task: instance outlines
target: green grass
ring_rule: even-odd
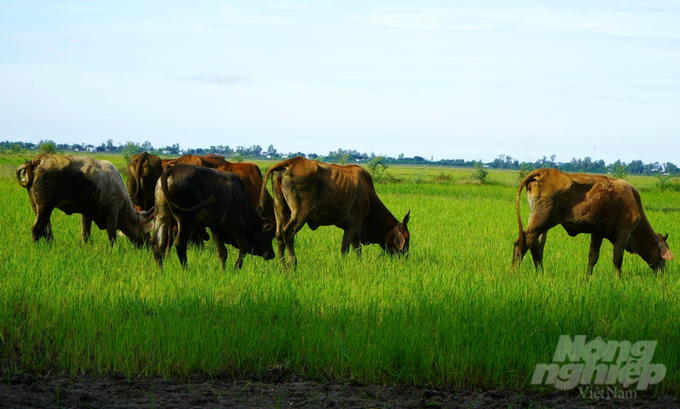
[[[62,371],[101,374],[122,371],[129,376],[148,375],[183,377],[197,372],[246,374],[278,365],[317,379],[349,379],[382,384],[428,384],[527,390],[536,363],[550,362],[560,334],[580,334],[612,340],[659,340],[653,362],[666,364],[668,373],[655,392],[680,393],[678,334],[680,330],[680,275],[677,263],[670,262],[666,273],[656,276],[638,256],[625,254],[622,280],[615,279],[611,245],[606,241],[592,279],[585,281],[589,236],[568,237],[560,227],[549,232],[544,271],[535,272],[529,255],[517,273],[511,273],[512,244],[518,232],[514,208],[516,172],[490,171],[491,185],[464,184],[472,169],[392,167],[386,182],[377,185],[379,196],[399,220],[411,208],[411,254],[407,260],[384,256],[376,245],[364,248],[363,257],[340,257],[341,230],[334,227],[304,228],[296,239],[299,268],[286,270],[276,262],[248,256],[241,271],[222,270],[212,243],[189,251],[189,269],[182,270],[173,250],[162,271],[155,266],[151,252],[120,240],[110,249],[104,232],[94,231],[91,244],[80,243],[79,217],[53,213],[54,243],[33,245],[29,229],[34,219],[25,191],[13,179],[13,172],[3,172],[0,184],[0,356],[6,370],[35,372]],[[630,178],[640,188],[648,218],[657,231],[670,233],[670,248],[680,254],[680,192],[654,190],[655,178]],[[525,225],[529,209],[523,196],[522,205]],[[234,265],[236,252],[231,249],[227,265]],[[14,166],[24,159],[5,165]]]

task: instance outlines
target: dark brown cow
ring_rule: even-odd
[[[247,199],[243,181],[232,173],[222,172],[198,166],[178,164],[165,169],[156,186],[155,201],[156,216],[152,241],[156,261],[161,267],[163,258],[173,244],[168,233],[174,219],[177,223],[178,228],[176,248],[180,262],[184,268],[187,262],[186,250],[190,233],[197,227],[210,228],[223,269],[227,258],[226,244],[232,245],[240,251],[234,268],[241,268],[246,253],[261,256],[267,260],[274,258],[272,221],[263,220]]]
[[[666,243],[667,236],[656,234],[645,216],[638,191],[625,180],[593,175],[575,174],[567,174],[555,169],[539,169],[530,173],[521,183],[516,198],[516,208],[519,227],[519,236],[514,245],[513,267],[517,269],[526,253],[530,248],[536,269],[542,267],[543,255],[547,231],[560,224],[571,237],[583,233],[591,234],[590,250],[588,260],[588,273],[591,274],[594,266],[598,260],[601,244],[605,238],[613,244],[613,262],[619,278],[625,249],[631,253],[640,255],[655,272],[665,267],[665,260],[670,260],[674,258]],[[521,192],[525,186],[531,211],[526,231],[523,230],[519,204]]]
[[[152,210],[154,203],[154,197],[155,185],[163,170],[162,163],[160,158],[147,152],[133,155],[130,160],[127,170],[127,190],[133,204],[142,210]]]
[[[93,159],[88,157],[41,154],[17,168],[16,174],[19,184],[27,190],[36,219],[32,228],[33,239],[36,243],[42,237],[50,241],[53,237],[50,216],[55,207],[68,214],[81,213],[81,234],[83,242],[87,242],[90,235],[92,221],[101,229],[106,229],[109,240],[113,244],[116,238],[116,231],[119,230],[135,244],[140,245],[148,240],[147,230],[152,226],[148,221],[152,216],[151,212],[137,213],[129,198],[121,175],[112,163]]]
[[[200,155],[195,155],[187,154],[168,163],[168,167],[175,164],[186,164],[205,167],[235,174],[243,180],[246,190],[246,195],[255,209],[259,206],[260,195],[263,183],[262,172],[256,164],[247,162],[239,163],[226,161],[224,157],[216,154]],[[267,192],[265,197],[265,201],[261,215],[262,217],[274,220],[274,206],[272,196]]]
[[[377,243],[390,254],[406,254],[409,249],[410,236],[407,226],[410,216],[410,210],[401,223],[395,218],[379,199],[375,191],[371,175],[364,169],[355,165],[334,165],[306,159],[299,156],[278,163],[270,168],[266,174],[261,194],[261,204],[265,199],[267,179],[274,173],[272,190],[274,194],[275,211],[277,228],[276,233],[280,259],[284,262],[284,246],[287,250],[289,260],[294,266],[297,262],[294,250],[294,235],[307,223],[312,230],[324,225],[334,225],[344,230],[341,249],[342,254],[348,254],[350,244],[359,255],[363,244]]]

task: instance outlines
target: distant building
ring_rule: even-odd
[[[87,151],[91,153],[95,153],[97,152],[97,148],[95,147],[89,147],[88,146]]]

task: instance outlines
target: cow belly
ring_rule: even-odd
[[[609,234],[605,228],[591,224],[583,222],[566,222],[561,224],[569,236],[573,237],[579,234],[596,234],[605,238],[612,241],[613,237],[611,234]]]
[[[74,201],[63,201],[56,207],[68,215],[76,213],[78,214],[82,214],[91,219],[92,219],[99,229],[106,229],[106,222],[110,212],[106,209],[102,208],[90,200],[83,198],[82,200]]]
[[[587,234],[598,233],[599,229],[587,223],[583,222],[566,222],[561,224],[562,226],[568,234],[569,236],[573,237],[579,234]]]

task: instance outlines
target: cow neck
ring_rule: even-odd
[[[397,226],[399,222],[386,207],[377,196],[375,193],[371,195],[369,212],[363,222],[368,224],[378,231],[377,232],[373,231],[372,234],[379,233],[380,238],[378,243],[384,243],[388,234]],[[379,238],[375,237],[376,241]]]
[[[648,264],[658,262],[658,260],[653,260],[655,252],[658,248],[658,238],[643,212],[641,219],[636,227],[631,234],[637,244],[637,252]]]
[[[141,243],[143,240],[143,233],[142,224],[139,215],[135,210],[133,205],[129,197],[125,195],[124,205],[119,214],[118,222],[119,224],[119,229],[132,241]]]

